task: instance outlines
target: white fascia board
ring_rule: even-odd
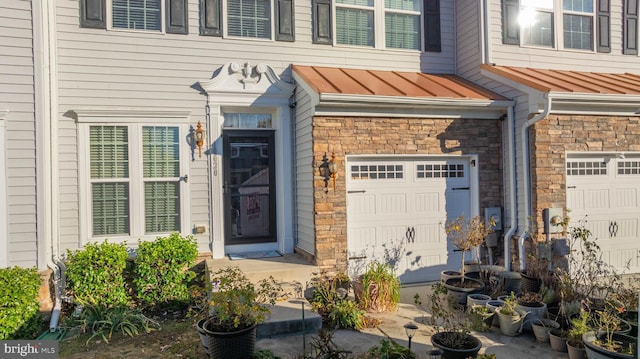
[[[542,92],[524,84],[518,82],[501,76],[497,74],[487,70],[481,68],[481,75],[495,81],[503,84],[509,86],[509,87],[527,94],[535,96],[544,92]]]

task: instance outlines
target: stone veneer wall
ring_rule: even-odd
[[[640,118],[635,117],[566,115],[552,115],[536,123],[530,130],[531,185],[532,197],[533,219],[538,224],[539,232],[542,232],[542,209],[554,207],[566,208],[566,189],[565,164],[567,151],[591,151],[595,152],[640,151]]]
[[[499,206],[503,206],[502,131],[502,120],[386,118],[340,117],[313,117],[314,192],[316,263],[320,267],[344,270],[347,264],[347,232],[345,170],[345,155],[391,154],[402,155],[466,155],[477,154],[479,163],[480,201],[481,208]],[[339,167],[335,192],[330,182],[328,194],[324,192],[324,181],[319,175],[317,167],[326,151],[329,158],[334,151]]]

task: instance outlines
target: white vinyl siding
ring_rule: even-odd
[[[0,262],[9,266],[33,267],[46,268],[46,263],[38,262],[38,248],[44,248],[46,243],[38,244],[37,223],[36,164],[36,128],[40,129],[35,120],[34,92],[36,77],[34,65],[34,52],[32,47],[35,41],[32,26],[33,7],[40,6],[33,1],[0,1],[0,8],[0,103],[0,130],[6,135],[0,141],[0,165],[4,165],[0,173],[0,186],[0,196],[5,193],[5,198],[0,198],[0,216],[5,217],[0,219],[0,248]]]
[[[110,4],[112,28],[138,30],[162,31],[163,10],[163,0],[111,0]]]

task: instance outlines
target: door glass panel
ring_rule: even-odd
[[[273,136],[269,133],[264,135],[246,136],[228,136],[226,150],[228,151],[225,157],[228,162],[226,183],[227,219],[228,231],[226,244],[237,244],[249,242],[268,242],[276,240],[273,235],[274,203],[272,181],[271,177],[273,172],[272,143]]]

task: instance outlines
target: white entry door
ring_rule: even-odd
[[[578,226],[580,220],[586,220],[586,226],[592,233],[592,237],[601,248],[603,260],[615,267],[620,271],[636,273],[640,272],[639,252],[640,248],[639,228],[640,224],[640,155],[610,156],[600,156],[572,154],[568,156],[566,165],[567,185],[567,207],[571,221],[570,226]]]
[[[349,159],[347,166],[347,217],[348,263],[350,276],[360,274],[366,269],[367,264],[375,260],[393,264],[402,283],[420,282],[438,280],[441,270],[458,270],[461,262],[460,253],[454,252],[446,239],[445,222],[460,215],[473,215],[471,208],[471,173],[468,158],[377,158]]]

